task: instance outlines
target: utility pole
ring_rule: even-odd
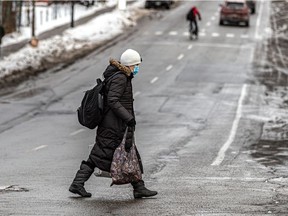
[[[30,43],[31,46],[33,47],[37,47],[38,45],[38,40],[35,35],[35,0],[32,0],[32,29],[31,27],[32,33],[31,31],[32,37]]]
[[[3,26],[1,24],[0,26],[0,59],[1,57],[1,50],[2,38],[3,38],[5,34],[5,30]]]
[[[2,1],[0,0],[0,59],[1,57],[1,51],[2,37],[4,37],[5,33],[5,30],[3,26],[2,25],[2,15],[3,17],[2,12]]]
[[[2,25],[2,15],[3,17],[2,12],[2,0],[0,0],[0,25]]]
[[[71,3],[71,22],[70,27],[73,28],[74,28],[74,8],[75,2],[72,0]]]
[[[18,32],[20,32],[22,17],[22,10],[23,0],[19,0],[21,1],[17,2],[17,17],[18,15],[17,24],[17,28]]]
[[[35,0],[32,0],[32,29],[31,27],[32,33],[31,31],[32,35],[32,38],[36,37],[35,36]]]

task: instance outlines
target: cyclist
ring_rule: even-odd
[[[197,15],[200,22],[201,20],[201,16],[199,11],[196,6],[193,6],[189,11],[186,16],[186,20],[190,21],[190,33],[196,35],[194,36],[198,37],[198,30],[197,17]]]

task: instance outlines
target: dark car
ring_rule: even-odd
[[[79,3],[87,7],[88,7],[95,4],[95,1],[93,0],[78,0],[78,4]]]
[[[256,12],[256,0],[247,0],[246,2],[251,11],[251,14],[255,14]]]
[[[170,9],[172,4],[175,2],[172,0],[146,0],[145,3],[145,8],[149,9],[152,8],[158,8],[163,7],[167,9]]]
[[[220,16],[219,24],[223,26],[226,22],[230,23],[234,23],[239,24],[244,22],[247,27],[249,26],[250,14],[250,10],[248,6],[247,5],[245,0],[226,0],[224,4],[225,5],[221,5]]]

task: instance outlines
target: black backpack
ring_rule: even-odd
[[[79,123],[84,126],[90,129],[95,129],[101,122],[104,116],[104,88],[106,83],[113,77],[117,74],[122,73],[123,72],[118,72],[116,73],[115,73],[107,79],[106,78],[103,82],[99,77],[96,81],[97,82],[96,86],[91,89],[86,91],[84,96],[81,102],[81,106],[77,109],[78,119]]]
[[[194,12],[192,9],[187,13],[186,18],[186,20],[194,20],[195,18]]]

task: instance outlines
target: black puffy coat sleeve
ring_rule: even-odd
[[[116,115],[120,118],[126,123],[133,119],[133,115],[120,103],[120,99],[122,96],[126,88],[127,84],[127,76],[124,74],[119,74],[112,78],[112,80],[110,82],[107,97],[107,104],[111,109],[114,113]]]

